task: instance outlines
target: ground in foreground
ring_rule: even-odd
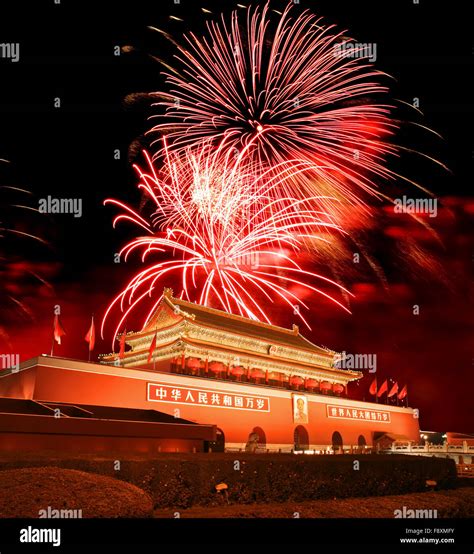
[[[416,510],[437,510],[437,518],[474,518],[474,487],[464,487],[453,490],[428,492],[389,496],[310,501],[297,503],[296,502],[242,505],[226,505],[211,507],[202,507],[198,506],[187,509],[157,509],[154,513],[155,518],[170,518],[178,516],[184,518],[292,518],[296,517],[305,518],[394,518],[395,510],[411,509]]]

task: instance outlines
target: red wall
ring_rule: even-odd
[[[39,367],[26,370],[7,378],[0,379],[0,395],[51,401],[151,409],[173,414],[175,409],[180,409],[179,417],[200,423],[214,424],[224,431],[226,443],[244,445],[255,426],[261,427],[265,433],[267,444],[293,446],[295,425],[293,420],[291,392],[246,384],[245,391],[236,383],[226,383],[203,378],[145,372],[133,369],[103,367],[98,365],[81,363],[77,367],[87,367],[88,371],[65,370],[58,367]],[[413,417],[411,410],[393,409],[385,405],[364,403],[333,397],[325,398],[307,393],[309,412],[309,423],[303,425],[308,432],[310,445],[332,445],[332,435],[336,430],[341,434],[344,446],[357,445],[359,435],[363,435],[368,445],[373,444],[373,433],[389,432],[405,436],[414,441],[419,441],[419,420]],[[223,386],[230,392],[247,392],[251,390],[252,394],[270,397],[271,412],[267,413],[211,407],[193,406],[147,401],[147,382],[159,382],[222,390]],[[383,423],[327,418],[325,403],[310,400],[321,399],[329,404],[390,411],[391,423]],[[121,375],[100,374],[93,371],[115,372]],[[36,380],[32,375],[36,371]]]
[[[0,452],[16,452],[43,451],[47,450],[64,452],[111,453],[142,454],[151,454],[159,452],[193,452],[193,447],[197,453],[203,451],[203,441],[198,441],[174,439],[154,439],[148,438],[87,436],[67,435],[56,434],[52,435],[32,433],[0,433]]]

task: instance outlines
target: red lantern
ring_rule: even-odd
[[[200,360],[196,358],[188,358],[186,362],[187,367],[190,368],[199,368],[200,366]]]
[[[271,372],[269,375],[269,379],[279,381],[283,380],[282,379],[282,374],[277,372]]]
[[[343,392],[344,390],[344,386],[341,384],[337,383],[333,385],[333,391],[337,394],[339,394]]]
[[[323,381],[322,383],[321,381],[320,388],[321,390],[326,391],[331,390],[332,386],[331,383],[327,382],[328,381]]]
[[[298,376],[293,376],[290,381],[291,385],[294,385],[298,386],[304,383],[304,379]]]
[[[231,369],[231,373],[236,376],[240,376],[244,374],[245,372],[244,368],[240,366],[236,366]]]
[[[306,387],[310,388],[314,388],[318,387],[319,382],[311,378],[306,380]]]
[[[265,376],[265,375],[262,370],[256,368],[254,369],[253,369],[251,373],[251,377],[255,379],[262,378]]]
[[[209,364],[209,369],[214,373],[221,373],[226,371],[226,368],[223,363],[214,361]]]

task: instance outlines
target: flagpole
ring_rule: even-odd
[[[51,357],[53,357],[54,351],[55,333],[55,324],[56,314],[53,319],[53,331],[52,336],[51,353]]]
[[[86,336],[86,340],[88,343],[88,362],[92,361],[91,360],[91,353],[93,346],[94,348],[95,336],[94,315],[94,313],[92,313],[91,322],[91,326],[90,326],[88,334]]]
[[[123,356],[121,361],[122,363],[122,367],[125,367],[125,351],[126,343],[124,338],[124,351]],[[124,331],[124,335],[126,339],[127,329],[127,318],[126,316],[124,323],[125,326]]]
[[[92,335],[92,331],[94,323],[94,314],[92,314],[91,324],[90,333],[90,337],[88,345],[88,362],[90,362],[91,357],[91,353]]]

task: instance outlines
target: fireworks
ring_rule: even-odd
[[[362,58],[345,56],[340,47],[345,37],[307,11],[294,19],[289,6],[274,26],[270,20],[268,5],[262,8],[248,9],[245,25],[241,26],[237,12],[233,13],[230,25],[224,20],[209,23],[207,36],[200,38],[191,33],[186,37],[187,45],[179,48],[178,71],[165,73],[170,92],[160,93],[165,99],[156,104],[166,110],[152,131],[166,134],[170,147],[178,151],[189,145],[197,146],[204,140],[212,140],[216,144],[224,142],[228,148],[240,151],[250,143],[255,143],[252,153],[257,163],[270,169],[291,158],[302,158],[313,163],[313,170],[302,178],[285,180],[285,194],[302,198],[316,193],[340,198],[349,203],[362,203],[366,194],[377,195],[376,178],[393,178],[394,174],[385,167],[385,157],[398,151],[387,140],[397,126],[390,117],[391,107],[383,102],[388,89],[380,84],[381,74]],[[333,207],[341,213],[343,203]]]
[[[307,307],[291,287],[326,296],[345,309],[340,302],[312,283],[319,280],[341,289],[339,285],[323,276],[304,269],[297,261],[297,255],[307,238],[325,229],[339,230],[337,226],[325,212],[308,208],[308,204],[317,205],[321,199],[316,197],[303,200],[279,195],[278,201],[269,197],[272,187],[279,188],[287,179],[310,169],[308,162],[293,160],[268,174],[254,172],[254,163],[244,155],[234,157],[220,147],[212,151],[210,144],[196,152],[188,148],[185,156],[169,153],[165,145],[166,164],[158,174],[148,156],[148,172],[136,166],[140,179],[140,187],[154,207],[148,219],[129,206],[112,199],[105,201],[120,207],[124,212],[115,218],[114,225],[126,219],[147,233],[130,241],[120,252],[125,259],[138,250],[144,263],[153,255],[167,255],[167,259],[154,263],[136,275],[110,305],[103,320],[102,329],[112,309],[120,305],[123,315],[116,328],[116,334],[130,313],[148,297],[152,298],[143,323],[147,322],[159,302],[154,292],[163,288],[163,280],[172,275],[181,280],[181,296],[189,300],[219,308],[251,318],[270,321],[265,305],[278,299],[297,312],[297,316],[308,325],[299,308]]]
[[[137,252],[147,264],[112,302],[104,317],[102,328],[116,306],[123,312],[114,334],[121,329],[128,315],[147,300],[144,326],[162,298],[156,296],[170,278],[181,282],[180,297],[255,319],[270,321],[268,302],[282,302],[309,326],[300,309],[306,307],[301,297],[314,293],[322,294],[347,310],[336,298],[315,285],[319,282],[336,288],[348,305],[351,293],[339,283],[306,268],[301,251],[311,252],[324,271],[338,280],[352,250],[342,241],[350,228],[369,229],[371,213],[370,197],[390,199],[376,183],[401,177],[386,167],[386,158],[403,150],[390,142],[398,125],[394,120],[381,74],[365,58],[343,48],[348,38],[307,11],[294,17],[290,6],[272,22],[268,5],[249,9],[243,25],[235,11],[231,19],[209,22],[206,36],[187,35],[186,46],[178,46],[177,68],[165,64],[168,91],[158,93],[159,121],[149,132],[159,134],[155,156],[146,155],[147,169],[136,167],[140,180],[139,186],[152,209],[148,215],[116,200],[105,201],[122,208],[114,223],[130,221],[145,233],[131,240],[121,251],[125,259]],[[384,282],[383,272],[361,245],[358,249]],[[360,236],[348,239],[358,245]]]
[[[269,222],[269,213],[279,214],[275,218],[291,224],[300,213],[301,230],[305,223],[304,210],[313,210],[320,215],[324,214],[330,223],[336,224],[324,210],[325,205],[336,202],[332,198],[320,196],[296,200],[297,205],[289,209],[296,199],[284,195],[285,181],[302,177],[313,169],[313,164],[305,160],[288,159],[267,169],[263,168],[253,160],[251,154],[253,145],[252,141],[239,152],[228,150],[223,143],[215,147],[210,140],[202,143],[198,149],[187,148],[178,154],[169,149],[165,138],[163,144],[165,162],[158,175],[150,157],[145,153],[149,171],[145,172],[138,165],[134,166],[141,180],[140,187],[157,205],[151,221],[154,228],[185,227],[195,226],[197,221],[205,221],[211,227],[216,224],[239,231],[241,225],[262,220]],[[266,204],[268,213],[261,212],[261,204]],[[310,224],[307,233],[314,233],[314,227]],[[116,220],[127,219],[125,213]],[[149,227],[145,224],[144,228],[148,231]]]
[[[37,269],[34,263],[22,261],[19,255],[21,251],[35,243],[45,246],[47,243],[33,229],[31,222],[22,216],[27,212],[32,211],[38,213],[38,209],[31,206],[31,192],[25,189],[8,185],[0,185],[0,307],[2,311],[2,320],[0,324],[0,342],[9,342],[9,336],[5,327],[7,322],[19,317],[32,317],[30,309],[24,298],[25,292],[31,284],[35,286],[42,285],[49,286],[42,275],[41,269]],[[9,163],[5,160],[0,159],[0,162]]]

